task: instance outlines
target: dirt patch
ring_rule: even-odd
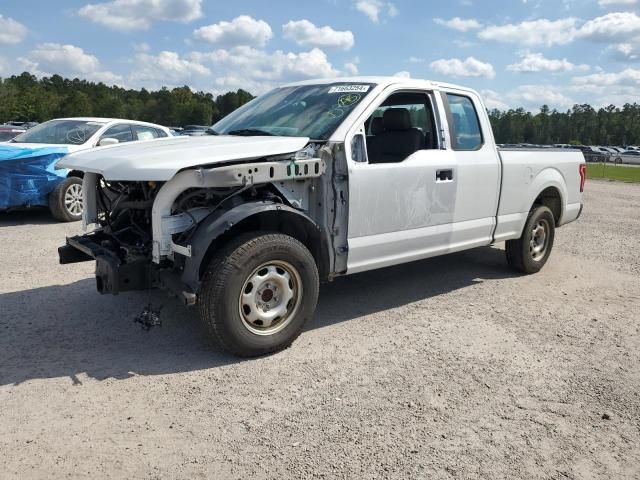
[[[0,280],[0,470],[2,478],[88,477],[97,478],[424,478],[631,479],[640,477],[640,186],[592,181],[587,184],[586,207],[582,220],[559,230],[550,262],[540,274],[524,278],[507,270],[502,248],[486,248],[344,278],[322,288],[317,316],[291,349],[270,357],[242,361],[210,350],[193,312],[158,293],[134,293],[113,297],[96,294],[91,265],[58,266],[55,249],[80,226],[51,222],[44,212],[0,214],[1,275]],[[162,327],[146,331],[132,321],[147,303],[164,306]]]

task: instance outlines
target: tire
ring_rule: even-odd
[[[57,220],[65,222],[71,222],[81,220],[83,211],[82,196],[82,179],[77,177],[68,177],[58,184],[54,190],[48,195],[49,207],[52,214]]]
[[[252,233],[240,237],[231,242],[212,258],[206,270],[198,300],[200,317],[212,341],[225,351],[241,357],[254,357],[276,352],[287,348],[300,334],[307,320],[313,316],[317,303],[319,287],[319,277],[315,260],[307,248],[297,240],[287,235],[271,233]]]
[[[555,220],[551,211],[547,206],[535,206],[529,213],[521,238],[514,240],[510,240],[506,242],[506,253],[507,261],[510,267],[520,272],[527,274],[531,274],[539,272],[546,263],[551,253],[553,246],[555,234]]]

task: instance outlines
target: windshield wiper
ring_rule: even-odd
[[[265,130],[246,128],[248,129],[242,129],[234,130],[227,132],[227,135],[246,136],[274,136],[274,134],[264,131]]]

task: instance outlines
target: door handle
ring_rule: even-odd
[[[437,170],[436,173],[436,182],[441,182],[452,181],[453,179],[453,169],[445,169],[441,170]]]

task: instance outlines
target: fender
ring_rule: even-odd
[[[319,226],[303,212],[284,204],[271,200],[258,200],[250,202],[238,204],[230,209],[213,212],[199,224],[195,233],[190,241],[192,257],[185,257],[184,267],[181,279],[184,284],[191,288],[192,292],[197,292],[200,287],[200,272],[202,263],[205,259],[210,247],[215,240],[241,222],[253,216],[267,212],[282,212],[288,215],[294,215],[301,219],[308,228],[312,228],[320,239],[322,235]],[[320,249],[323,258],[327,253],[327,243],[323,241]]]
[[[566,186],[566,181],[561,172],[555,168],[551,167],[548,167],[539,172],[534,179],[531,184],[530,192],[532,192],[531,196],[528,199],[527,208],[531,207],[538,196],[545,190],[550,187],[554,188],[559,191],[561,203],[560,216],[558,224],[562,225],[562,217],[564,216],[568,194]]]

